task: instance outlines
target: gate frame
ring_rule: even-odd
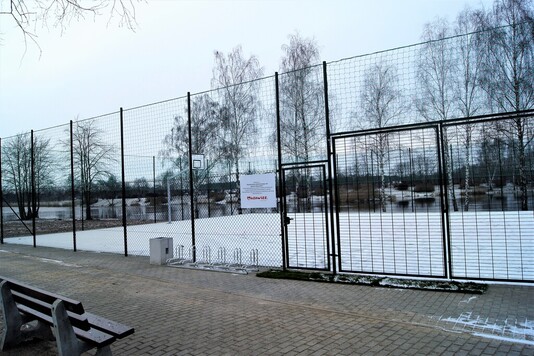
[[[338,242],[333,247],[334,251],[333,255],[338,254],[339,272],[361,273],[373,275],[412,276],[424,278],[437,278],[451,280],[467,280],[492,281],[510,283],[532,283],[532,280],[525,280],[494,278],[468,277],[454,276],[453,262],[451,248],[452,239],[450,229],[449,198],[447,189],[447,163],[444,156],[444,149],[445,137],[444,132],[446,128],[461,125],[473,124],[518,118],[533,118],[534,110],[529,110],[491,114],[421,123],[409,124],[380,128],[341,132],[330,135],[329,142],[332,148],[332,166],[333,194],[336,194],[332,207],[336,218],[332,217]],[[337,179],[338,163],[335,142],[338,139],[388,132],[408,131],[427,128],[434,128],[436,135],[438,172],[441,198],[441,205],[442,239],[444,259],[444,277],[416,275],[348,271],[342,269],[340,249],[341,241],[339,219],[339,188]]]
[[[281,219],[281,226],[283,241],[282,243],[284,255],[283,256],[284,266],[290,269],[330,271],[334,268],[335,275],[335,261],[332,257],[334,256],[335,246],[331,246],[331,224],[334,224],[328,220],[332,218],[329,198],[333,195],[328,189],[327,181],[329,180],[328,160],[315,161],[296,163],[289,163],[281,165],[280,179],[281,183],[280,193],[280,198],[282,209],[280,209]],[[326,264],[325,268],[302,267],[294,266],[290,266],[289,260],[288,227],[290,219],[287,215],[286,186],[286,179],[285,172],[297,169],[305,169],[307,168],[317,168],[321,169],[322,178],[321,186],[323,190],[324,208],[325,227],[324,228],[324,243],[326,246]]]
[[[439,279],[450,279],[449,267],[450,259],[448,231],[449,221],[448,215],[443,209],[445,197],[443,195],[443,168],[445,164],[441,153],[443,141],[441,133],[442,121],[411,124],[387,127],[344,132],[331,135],[330,139],[332,147],[332,154],[334,158],[332,164],[333,167],[332,172],[334,184],[333,190],[335,195],[335,227],[337,239],[337,253],[340,272],[353,273],[362,273],[372,275],[403,276],[408,277],[417,277]],[[361,136],[365,136],[382,133],[388,133],[408,131],[418,130],[416,129],[433,129],[436,141],[436,156],[438,168],[438,183],[440,187],[440,214],[442,242],[443,266],[443,275],[426,275],[414,274],[353,271],[347,271],[342,268],[341,253],[340,249],[341,243],[341,239],[339,217],[340,208],[339,201],[339,187],[337,178],[338,164],[335,141],[338,139],[343,139]]]

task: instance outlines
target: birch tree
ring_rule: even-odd
[[[220,133],[222,121],[226,112],[217,102],[213,100],[206,93],[192,98],[191,105],[191,144],[192,154],[203,154],[205,159],[205,168],[201,170],[193,170],[193,178],[194,199],[197,203],[200,188],[209,178],[210,171],[219,163],[222,157],[220,147]],[[189,167],[189,125],[187,120],[182,116],[176,116],[170,133],[166,135],[163,142],[165,146],[164,150],[160,152],[161,156],[169,161],[178,170],[182,184],[183,182],[182,178]],[[173,179],[172,174],[170,174],[169,179]]]
[[[494,110],[502,112],[517,112],[534,108],[534,14],[532,0],[497,0],[485,23],[486,27],[493,28],[484,48],[486,60],[485,59],[481,85],[486,93],[490,105]],[[518,177],[515,183],[520,188],[521,210],[528,210],[528,193],[527,189],[528,181],[528,171],[526,153],[528,147],[534,138],[534,131],[532,123],[526,118],[519,116],[499,125],[499,131],[507,136],[509,144],[516,146],[518,159]]]
[[[303,38],[297,33],[289,36],[289,43],[282,46],[284,54],[281,60],[280,69],[282,73],[280,77],[281,126],[282,142],[282,150],[296,161],[308,162],[313,154],[317,154],[324,146],[324,131],[325,127],[324,110],[324,96],[322,83],[317,80],[317,68],[312,67],[320,61],[318,46],[313,39]]]
[[[484,58],[483,53],[480,49],[481,45],[484,41],[485,33],[480,33],[481,27],[480,23],[484,15],[481,11],[474,11],[469,8],[465,8],[457,17],[453,29],[456,39],[458,51],[457,66],[457,75],[455,97],[454,103],[457,111],[462,117],[467,118],[471,117],[480,113],[483,109],[482,94],[480,83],[481,72]],[[463,209],[468,212],[470,203],[470,192],[471,178],[470,176],[473,134],[476,126],[469,124],[465,124],[458,127],[460,131],[460,141],[463,145],[464,161],[464,196]]]
[[[280,67],[281,72],[280,79],[280,98],[281,116],[280,123],[282,151],[295,162],[308,162],[318,155],[325,151],[324,141],[325,135],[324,96],[322,82],[317,79],[317,67],[312,67],[320,61],[318,47],[314,39],[304,38],[297,33],[289,35],[289,43],[282,46],[283,54]],[[304,195],[306,203],[304,207],[307,210],[311,209],[310,198],[311,190],[311,175],[309,170],[305,168],[303,176],[300,170],[295,171],[295,187],[297,198],[297,210],[302,211],[301,199]]]
[[[421,97],[416,100],[416,106],[418,111],[425,121],[445,120],[451,117],[454,108],[455,90],[454,92],[457,72],[457,64],[452,53],[451,41],[446,39],[451,35],[451,30],[447,21],[441,18],[439,18],[434,21],[425,25],[422,38],[425,42],[422,46],[418,66],[418,78],[421,84]],[[448,193],[453,205],[454,212],[459,210],[453,183],[452,170],[452,166],[449,143],[445,134],[443,151],[447,170],[446,171],[448,183]]]
[[[253,55],[248,58],[244,57],[241,46],[237,46],[226,55],[222,52],[215,50],[215,65],[213,69],[212,86],[220,94],[222,105],[226,111],[221,120],[221,133],[219,137],[221,153],[235,173],[239,191],[240,161],[247,153],[255,141],[255,136],[257,132],[257,117],[260,107],[257,90],[258,86],[257,80],[263,75],[263,70],[257,58]],[[238,200],[240,195],[238,191]],[[240,200],[237,205],[240,206]]]
[[[396,69],[389,65],[378,63],[367,69],[364,75],[364,90],[361,96],[362,115],[358,118],[358,123],[361,129],[370,128],[382,128],[400,124],[402,116],[408,108],[403,104],[404,99],[398,87],[398,79]],[[390,147],[390,133],[379,133],[370,136],[370,142],[368,149],[376,156],[378,164],[378,174],[380,178],[379,191],[379,200],[382,211],[386,212],[385,175],[385,163]]]

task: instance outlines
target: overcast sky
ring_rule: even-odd
[[[322,60],[330,61],[419,42],[423,25],[439,16],[452,21],[467,4],[473,8],[490,7],[492,0],[257,0],[227,1],[149,0],[136,5],[137,28],[135,32],[117,26],[115,21],[108,25],[109,15],[72,22],[63,32],[55,28],[37,28],[38,40],[42,53],[40,57],[38,48],[30,43],[25,54],[24,38],[9,15],[0,15],[0,137],[5,138],[19,133],[60,125],[77,118],[81,119],[164,100],[210,89],[215,49],[227,53],[237,45],[242,44],[244,55],[257,55],[267,77],[278,70],[283,44],[288,42],[288,34],[298,31],[304,37],[314,37],[319,45]]]

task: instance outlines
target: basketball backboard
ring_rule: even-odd
[[[202,154],[192,154],[192,168],[195,169],[205,169],[205,162],[204,155]]]

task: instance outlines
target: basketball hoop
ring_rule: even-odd
[[[205,169],[205,162],[204,155],[202,154],[192,154],[192,169],[196,170],[200,170]]]

